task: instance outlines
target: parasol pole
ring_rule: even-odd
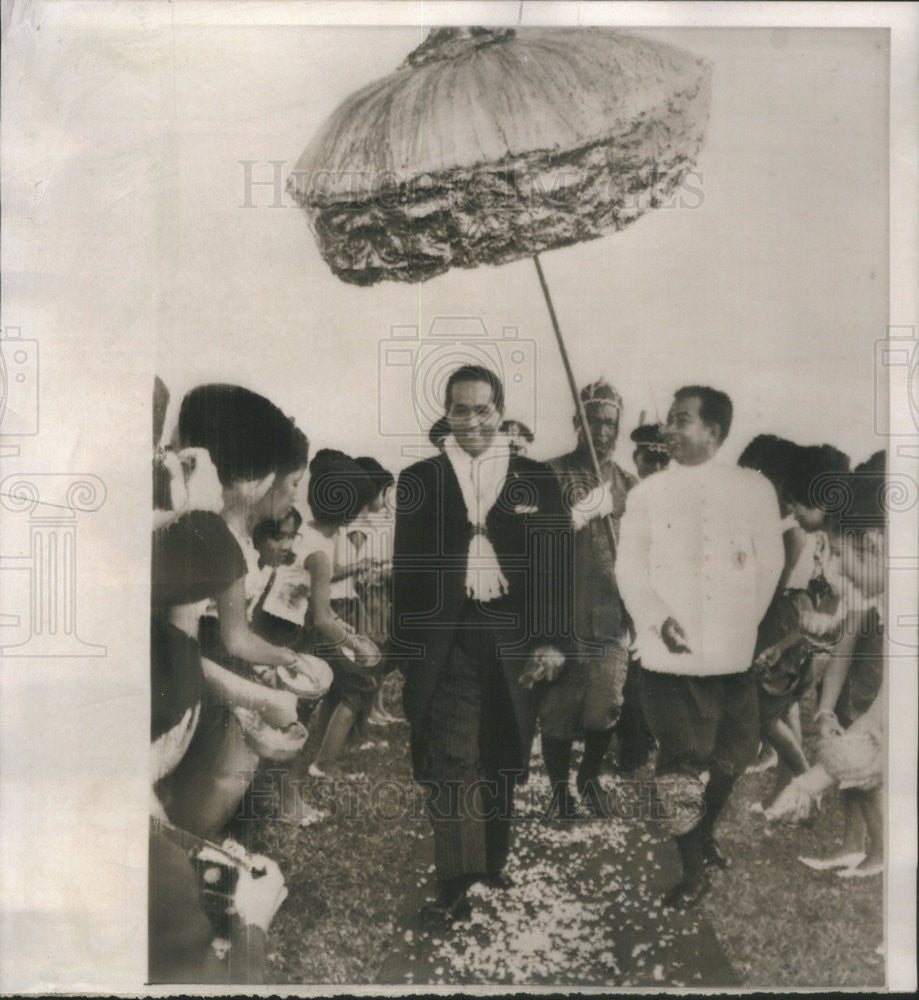
[[[541,265],[538,254],[534,254],[533,259],[539,280],[545,299],[572,395],[574,400],[577,414],[588,449],[592,465],[600,484],[604,482],[597,456],[590,433],[585,408],[577,388],[567,351],[557,319],[550,293]],[[603,518],[606,528],[612,556],[615,560],[617,548],[611,517],[608,515]]]

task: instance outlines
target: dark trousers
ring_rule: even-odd
[[[727,675],[694,677],[655,672],[642,668],[640,673],[641,705],[649,726],[659,745],[657,769],[659,773],[679,772],[700,774],[704,771],[715,769],[738,776],[755,757],[759,741],[759,717],[756,681],[750,671]]]
[[[522,751],[507,685],[491,633],[469,619],[458,630],[440,675],[423,728],[420,781],[426,792],[426,806],[434,834],[436,872],[441,882],[473,881],[476,877],[499,873],[509,853],[514,786],[521,773]]]
[[[630,773],[642,766],[648,759],[655,745],[655,741],[641,706],[640,664],[633,656],[629,661],[623,695],[622,711],[614,729],[618,738],[618,768],[625,773]]]
[[[728,799],[735,782],[755,756],[759,742],[759,713],[756,680],[750,671],[722,676],[692,677],[653,672],[641,668],[640,685],[642,709],[659,746],[657,776],[684,775],[697,777],[707,769],[710,776],[699,803],[698,821],[692,829],[676,837],[687,876],[702,870],[702,846],[713,834],[715,823]]]

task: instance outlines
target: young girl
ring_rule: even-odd
[[[389,623],[391,611],[392,564],[392,546],[394,530],[394,476],[371,457],[359,457],[355,460],[369,476],[376,492],[374,497],[348,529],[349,552],[352,556],[350,566],[355,578],[355,589],[365,611],[366,635],[379,646],[384,648],[389,638]],[[384,704],[384,678],[392,669],[385,658],[377,669],[377,690],[365,721],[375,725],[385,725],[399,720],[387,711]]]
[[[376,690],[376,682],[371,670],[380,662],[380,653],[375,644],[358,632],[355,621],[359,620],[356,595],[338,594],[333,604],[333,580],[336,564],[336,547],[340,545],[343,531],[373,497],[374,489],[370,479],[359,465],[341,452],[322,449],[311,462],[307,501],[313,517],[302,528],[298,556],[309,575],[309,604],[307,624],[312,652],[330,662],[334,679],[318,725],[324,732],[321,746],[308,772],[315,777],[344,776],[336,762],[359,713],[368,706]]]
[[[803,751],[798,702],[812,681],[812,661],[815,653],[839,637],[832,634],[838,623],[833,617],[839,597],[821,576],[815,564],[817,535],[805,532],[794,517],[794,502],[801,493],[806,501],[813,481],[848,469],[848,457],[830,448],[808,449],[772,435],[759,435],[746,447],[737,464],[760,471],[775,487],[783,520],[784,566],[773,600],[759,628],[753,668],[758,684],[762,743],[776,752],[780,768],[769,800],[773,800],[791,779],[807,771],[808,763]],[[769,804],[757,805],[758,812]]]

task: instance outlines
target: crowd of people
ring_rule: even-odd
[[[885,455],[880,451],[858,466],[832,445],[802,445],[763,433],[748,444],[736,465],[719,460],[734,414],[727,394],[703,385],[678,389],[666,420],[632,429],[634,476],[614,460],[623,414],[622,396],[603,378],[582,388],[574,449],[546,463],[532,459],[533,431],[505,414],[503,384],[489,369],[464,365],[447,380],[443,416],[429,430],[432,455],[393,475],[375,459],[323,448],[312,457],[304,432],[267,398],[238,385],[202,384],[182,399],[174,432],[164,441],[168,391],[158,379],[154,394],[154,513],[151,634],[152,748],[150,979],[156,982],[260,982],[265,966],[265,934],[287,891],[276,863],[219,837],[253,787],[268,788],[277,818],[296,824],[322,823],[325,818],[275,766],[302,757],[311,730],[316,754],[304,765],[310,781],[348,780],[342,753],[355,730],[394,721],[383,700],[384,678],[399,670],[413,776],[421,787],[433,834],[438,896],[421,911],[425,925],[446,927],[469,913],[468,889],[477,882],[507,888],[515,786],[526,780],[536,731],[551,789],[545,815],[562,825],[612,812],[602,767],[627,775],[654,761],[657,816],[676,838],[683,875],[662,901],[670,907],[691,907],[709,891],[711,870],[731,864],[714,831],[739,776],[772,753],[777,761],[775,788],[758,808],[770,819],[805,820],[834,783],[842,790],[846,820],[843,852],[801,862],[852,878],[882,870],[882,767],[885,723],[883,641]],[[816,753],[805,749],[800,703],[816,687]],[[570,773],[575,743],[584,745],[572,790]]]

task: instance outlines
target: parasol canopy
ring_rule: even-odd
[[[306,148],[288,182],[288,190],[306,212],[323,256],[338,278],[366,286],[382,280],[423,281],[451,268],[504,263],[549,249],[586,241],[626,226],[671,196],[695,162],[708,116],[711,68],[706,61],[670,46],[607,28],[461,29],[435,29],[394,73],[361,89],[342,103]]]

